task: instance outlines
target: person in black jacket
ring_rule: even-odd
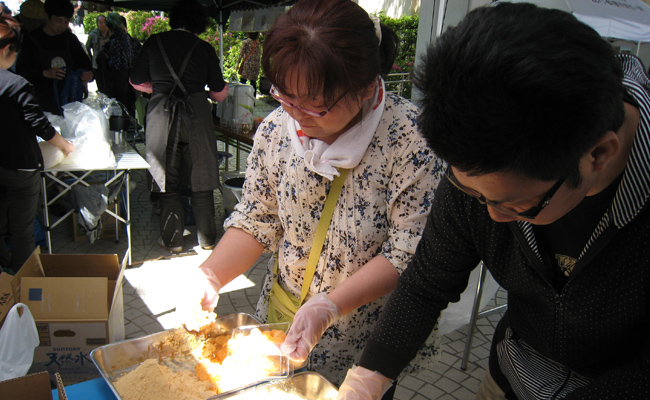
[[[44,26],[24,35],[22,50],[17,61],[16,72],[33,84],[36,91],[36,97],[43,110],[59,115],[63,114],[61,106],[71,101],[81,101],[83,97],[86,83],[94,80],[91,61],[83,47],[75,35],[70,30],[69,23],[75,10],[69,0],[45,0],[44,9],[48,16],[48,22]]]
[[[0,147],[0,269],[9,268],[16,272],[27,259],[35,248],[33,232],[33,224],[36,214],[40,191],[40,172],[43,168],[43,158],[37,142],[36,135],[56,146],[66,155],[74,150],[74,145],[62,137],[49,122],[36,101],[32,85],[20,76],[6,70],[14,63],[20,47],[19,25],[15,20],[0,16],[0,108],[3,112],[1,136],[5,145]],[[6,243],[6,238],[10,239],[12,252],[10,256]]]
[[[488,370],[478,392],[477,399],[650,399],[650,146],[650,81],[640,60],[632,55],[615,55],[611,46],[597,32],[568,13],[527,4],[504,3],[471,11],[457,26],[448,30],[431,45],[414,77],[422,98],[418,125],[433,151],[448,163],[447,178],[438,187],[429,219],[418,248],[366,344],[357,366],[350,370],[339,392],[338,399],[377,399],[412,358],[449,302],[456,302],[467,285],[469,275],[481,260],[508,294],[508,309],[494,332]]]

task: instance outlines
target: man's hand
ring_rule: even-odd
[[[50,68],[52,69],[44,70],[43,73],[44,77],[51,79],[62,80],[66,77],[66,73],[65,69],[59,68]]]
[[[298,361],[304,361],[315,346],[322,335],[328,327],[342,316],[342,314],[338,306],[331,301],[326,293],[319,293],[313,297],[300,307],[295,316],[289,332],[284,342],[281,346],[282,352],[288,355],[290,359]]]
[[[386,392],[392,385],[391,380],[380,373],[375,371],[371,371],[363,367],[353,366],[348,372],[344,381],[338,390],[337,400],[380,400]]]
[[[85,82],[90,82],[94,80],[94,75],[92,71],[85,71],[80,74],[80,79]]]

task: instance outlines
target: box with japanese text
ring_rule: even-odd
[[[88,355],[94,348],[117,341],[124,340],[125,336],[122,283],[126,260],[120,265],[117,255],[81,254],[70,255],[54,254],[41,254],[37,248],[14,279],[14,296],[29,307],[36,324],[41,344],[35,349],[31,372],[46,371],[53,373],[58,372],[67,385],[101,377]]]

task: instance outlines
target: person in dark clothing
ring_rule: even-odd
[[[93,72],[98,91],[102,93],[106,93],[106,87],[103,72],[100,68],[101,66],[100,54],[103,47],[110,39],[110,32],[106,23],[106,15],[97,15],[96,20],[97,28],[93,29],[88,35],[85,45],[88,54],[91,56]]]
[[[142,45],[140,41],[136,38],[132,36],[128,33],[128,29],[127,20],[123,15],[120,15],[123,25],[123,29],[127,34],[129,38],[131,46],[132,52],[132,59],[133,57],[132,64],[133,66],[133,64],[139,55],[142,48]]]
[[[49,21],[44,26],[24,35],[23,42],[23,48],[17,61],[16,72],[34,85],[37,99],[43,110],[62,116],[62,106],[68,102],[82,100],[86,83],[93,80],[92,64],[88,56],[77,38],[69,29],[69,23],[74,11],[72,4],[67,0],[46,0],[44,6]]]
[[[640,60],[632,55],[615,55],[609,43],[569,13],[525,4],[500,3],[493,7],[481,7],[469,13],[456,27],[449,29],[430,46],[413,80],[422,95],[418,126],[433,150],[448,163],[447,178],[438,188],[429,219],[415,255],[398,284],[365,347],[357,366],[349,371],[337,399],[378,399],[413,356],[449,302],[458,301],[472,270],[481,260],[508,294],[508,309],[494,332],[488,370],[478,391],[477,399],[650,399],[650,156],[650,81]]]
[[[35,99],[32,85],[20,76],[6,70],[14,63],[21,44],[17,22],[11,18],[0,16],[0,107],[3,111],[1,136],[6,145],[0,147],[0,270],[6,268],[17,272],[33,251],[35,247],[33,229],[40,193],[40,172],[43,168],[43,158],[35,136],[38,136],[61,149],[66,155],[74,150],[74,145],[62,137],[48,121]],[[11,255],[9,252],[6,243],[7,237],[11,243]]]
[[[175,2],[170,12],[170,31],[151,36],[146,42],[131,72],[130,80],[135,89],[152,94],[147,110],[146,125],[146,159],[151,166],[150,171],[154,179],[154,191],[160,191],[161,217],[159,245],[174,252],[180,252],[183,248],[184,214],[180,194],[181,188],[189,183],[192,191],[192,206],[196,221],[199,246],[205,249],[214,248],[216,238],[215,212],[213,190],[219,187],[219,180],[216,143],[212,119],[212,108],[207,96],[217,102],[226,98],[228,87],[223,79],[215,49],[197,36],[207,28],[208,18],[203,5],[193,0]],[[190,182],[182,182],[182,172],[185,168],[191,173]],[[210,90],[206,95],[206,84]]]
[[[105,89],[105,93],[109,98],[114,98],[125,106],[130,115],[135,115],[135,94],[134,90],[129,83],[129,76],[133,59],[130,36],[124,30],[122,18],[118,13],[109,13],[106,18],[106,23],[110,32],[110,40],[104,45],[100,58],[101,68]]]

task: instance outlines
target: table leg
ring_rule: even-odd
[[[131,220],[130,197],[130,170],[125,170],[126,176],[126,220],[127,243],[128,265],[132,265],[131,238]]]
[[[48,206],[47,189],[46,176],[45,172],[41,172],[42,187],[43,207],[44,225],[44,229],[46,237],[46,241],[48,249],[48,253],[52,254],[51,228],[50,226]]]

